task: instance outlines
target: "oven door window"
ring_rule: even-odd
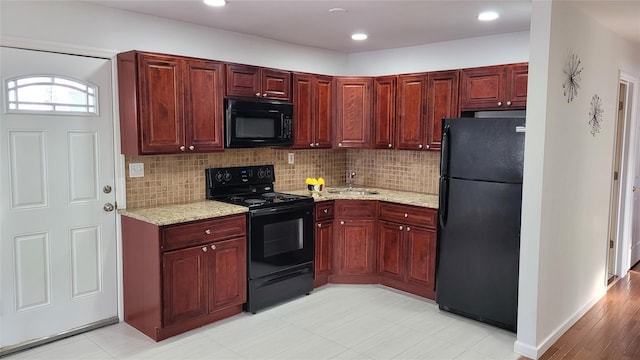
[[[312,210],[302,210],[298,209],[279,211],[275,214],[252,216],[250,222],[250,246],[249,277],[254,278],[273,273],[297,265],[312,261],[314,256],[313,221]]]

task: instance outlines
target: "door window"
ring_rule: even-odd
[[[53,114],[73,114],[85,116],[98,114],[98,106],[97,102],[98,88],[92,84],[78,80],[51,75],[30,75],[6,80],[5,84],[6,102],[6,111],[13,113],[27,112],[31,113],[35,112]]]

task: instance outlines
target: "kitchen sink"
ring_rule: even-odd
[[[338,189],[332,189],[328,190],[329,193],[336,194],[345,195],[358,196],[371,195],[378,194],[378,192],[377,191],[362,189],[351,188],[353,189],[345,188],[340,188]]]

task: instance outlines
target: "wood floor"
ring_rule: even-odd
[[[560,338],[540,359],[545,360],[567,360],[571,359],[590,360],[600,359],[613,360],[640,360],[640,264],[637,264],[629,273],[610,288],[606,295]]]

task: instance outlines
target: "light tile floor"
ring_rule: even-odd
[[[418,359],[515,360],[520,357],[512,352],[515,334],[455,315],[440,311],[433,301],[411,296],[385,287],[372,285],[329,285],[315,290],[312,294],[263,311],[255,315],[244,313],[157,343],[125,323],[105,327],[6,357],[5,360],[32,359],[168,359],[276,359],[280,360],[325,359]]]

